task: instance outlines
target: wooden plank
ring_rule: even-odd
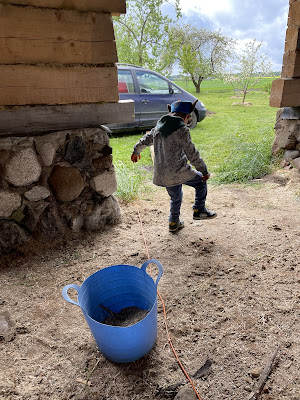
[[[108,102],[114,102],[119,100],[117,81],[117,70],[116,66],[110,67],[68,66],[58,66],[6,65],[0,65],[0,105],[18,105],[41,104],[60,104],[83,103]]]
[[[53,106],[42,106],[4,107],[0,108],[0,136],[20,135],[24,135],[78,128],[95,127],[103,124],[126,123],[134,122],[134,100],[124,100],[114,103],[106,103],[80,104]]]
[[[300,52],[292,51],[288,52],[286,52],[283,57],[283,64],[281,77],[284,78],[300,78]]]
[[[290,4],[288,18],[288,26],[294,26],[292,25],[300,26],[300,1],[294,1],[294,2]]]
[[[112,21],[110,14],[90,13],[82,13],[71,10],[63,10],[41,9],[29,7],[20,7],[0,4],[0,64],[28,63],[95,64],[118,62]]]
[[[0,3],[6,4],[10,4],[27,6],[40,7],[60,9],[70,9],[82,11],[90,11],[99,12],[110,13],[114,15],[118,15],[126,13],[126,0],[0,0]]]
[[[272,84],[272,88],[270,98],[270,106],[278,108],[285,107],[300,107],[300,79],[284,78],[274,80]]]
[[[300,27],[296,27],[294,26],[292,27],[288,27],[286,32],[285,47],[285,52],[292,51],[300,50]]]

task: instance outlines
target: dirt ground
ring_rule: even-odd
[[[217,187],[209,186],[208,206],[218,212],[218,217],[210,221],[192,221],[193,188],[185,187],[182,211],[185,227],[176,234],[169,234],[167,222],[169,203],[165,189],[158,189],[137,203],[151,258],[159,259],[165,269],[159,284],[159,291],[165,302],[170,335],[179,356],[188,373],[192,375],[209,359],[212,363],[204,377],[193,380],[202,400],[247,400],[262,371],[278,345],[279,349],[273,369],[260,396],[260,400],[300,400],[300,394],[300,284],[300,226],[299,173],[282,170],[249,186],[236,185]],[[61,294],[62,288],[69,283],[81,284],[90,275],[100,269],[117,264],[141,265],[147,260],[136,205],[121,205],[123,216],[122,223],[99,233],[74,236],[43,248],[34,243],[32,247],[1,258],[0,314],[10,318],[11,336],[0,342],[0,399],[61,400],[73,399],[122,400],[165,399],[174,397],[176,392],[162,390],[170,385],[186,381],[168,344],[161,305],[158,300],[158,334],[155,346],[144,358],[129,364],[116,364],[109,361],[99,352],[80,308],[65,301]]]

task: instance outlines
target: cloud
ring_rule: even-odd
[[[229,13],[232,9],[232,4],[231,0],[216,0],[212,1],[198,0],[180,0],[180,3],[183,13],[195,13],[199,15],[203,14],[210,18],[214,18],[218,13],[223,12]]]
[[[282,58],[284,51],[285,31],[286,33],[288,10],[288,0],[253,0],[250,2],[242,2],[239,0],[215,0],[211,1],[203,0],[180,0],[181,7],[183,16],[181,20],[182,23],[188,23],[196,26],[214,30],[221,29],[223,34],[239,41],[249,41],[255,39],[263,42],[262,50],[271,60],[274,65],[274,70],[281,70]]]

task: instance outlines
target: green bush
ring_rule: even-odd
[[[269,82],[263,85],[263,91],[269,94],[271,93],[272,81]]]
[[[271,150],[272,139],[269,134],[261,137],[261,140],[256,142],[239,142],[231,153],[216,170],[216,176],[214,179],[215,182],[220,184],[225,183],[244,182],[264,176],[271,171],[271,161],[272,157]]]

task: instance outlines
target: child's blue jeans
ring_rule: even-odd
[[[198,174],[194,178],[184,183],[184,184],[195,188],[195,202],[192,209],[197,209],[201,211],[205,209],[205,202],[207,195],[207,182],[203,179],[203,175],[199,172],[195,171]],[[165,187],[170,197],[170,209],[169,222],[176,222],[180,215],[180,210],[182,202],[183,195],[182,188],[182,184],[170,187]]]

